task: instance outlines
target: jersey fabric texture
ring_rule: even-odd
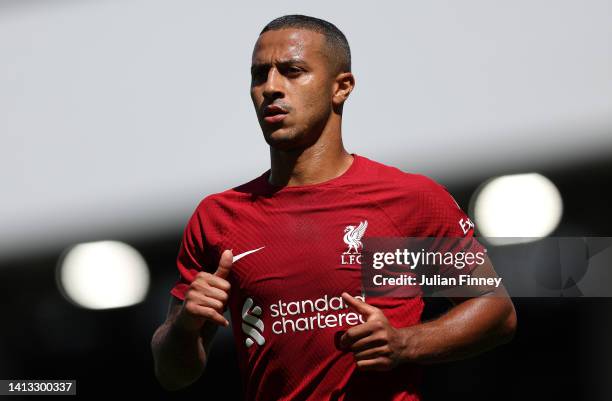
[[[214,273],[224,249],[232,249],[235,256],[248,251],[254,251],[235,261],[228,279],[232,287],[228,303],[245,397],[248,401],[287,400],[373,400],[384,401],[419,400],[422,371],[418,365],[402,364],[386,372],[357,370],[352,352],[338,349],[338,337],[347,329],[366,320],[344,304],[340,296],[345,291],[354,296],[361,295],[361,268],[358,256],[359,249],[350,249],[345,237],[347,231],[365,227],[364,237],[472,237],[474,232],[471,221],[467,231],[464,223],[469,220],[445,187],[424,175],[408,173],[352,152],[353,160],[349,168],[340,176],[318,184],[280,187],[269,183],[270,170],[247,183],[225,191],[209,195],[200,201],[185,227],[177,259],[179,278],[170,293],[183,301],[191,283],[199,271]],[[367,296],[364,301],[381,309],[393,327],[406,327],[420,323],[424,304],[421,296],[406,298]],[[474,252],[484,249],[478,242],[473,241]]]

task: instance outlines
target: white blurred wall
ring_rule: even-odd
[[[261,28],[273,18],[290,13],[302,13],[330,20],[346,34],[352,49],[356,87],[345,109],[343,133],[347,150],[405,169],[445,180],[464,180],[517,165],[544,165],[612,154],[612,1],[428,1],[396,2],[310,1],[307,5],[283,1],[249,2],[160,1],[142,0],[86,1],[0,0],[0,258],[51,249],[82,239],[117,235],[153,235],[167,229],[181,229],[198,201],[208,193],[220,191],[251,179],[269,168],[268,149],[262,137],[249,96],[251,50]]]

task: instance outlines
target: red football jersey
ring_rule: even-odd
[[[387,372],[357,370],[352,353],[338,349],[337,338],[345,330],[365,320],[344,304],[340,296],[343,291],[361,297],[361,271],[359,249],[344,238],[347,232],[360,229],[365,237],[472,237],[474,226],[445,188],[426,176],[408,173],[353,153],[353,162],[341,176],[318,184],[284,187],[274,186],[268,182],[269,170],[246,184],[205,197],[199,204],[186,225],[177,259],[179,278],[170,293],[182,300],[189,285],[199,271],[215,272],[224,249],[233,249],[235,260],[229,278],[232,288],[228,302],[246,400],[374,400],[383,401],[418,400],[421,367],[405,363]],[[364,297],[366,302],[380,308],[394,327],[405,327],[419,323],[424,304],[421,296],[409,298]]]

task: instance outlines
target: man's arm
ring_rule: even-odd
[[[223,316],[231,287],[227,279],[232,267],[233,257],[231,250],[225,250],[221,256],[218,267],[214,274],[202,271],[198,273],[185,294],[183,303],[172,295],[166,320],[155,332],[151,341],[156,376],[163,387],[168,390],[175,390],[188,386],[198,379],[204,372],[212,341],[219,325],[226,327],[230,324]]]
[[[391,325],[381,310],[343,292],[343,300],[366,318],[366,322],[347,330],[341,338],[340,345],[353,352],[358,368],[364,370],[388,370],[402,363],[432,364],[462,359],[475,355],[510,341],[514,334],[517,322],[515,309],[505,289],[501,285],[499,288],[475,287],[461,289],[461,297],[447,296],[455,303],[454,307],[442,316],[434,320],[403,328],[396,328]],[[485,262],[473,271],[472,277],[497,277],[490,260],[486,257]]]
[[[445,362],[467,358],[508,342],[513,338],[518,323],[514,306],[505,288],[501,285],[497,287],[461,287],[461,297],[453,296],[447,296],[455,305],[448,312],[436,319],[413,326],[401,329],[405,343],[404,353],[402,360],[425,364]],[[497,277],[490,260],[487,256],[485,262],[474,270],[471,277]]]
[[[154,333],[151,343],[155,367],[155,375],[162,386],[167,390],[176,390],[188,386],[198,379],[204,371],[212,340],[218,326],[210,323],[206,324],[201,331],[183,327],[176,323],[183,303],[172,295],[166,320]]]

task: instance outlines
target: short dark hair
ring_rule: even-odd
[[[281,16],[273,20],[266,25],[260,33],[260,35],[267,31],[274,30],[288,29],[289,28],[310,30],[324,35],[328,49],[328,57],[333,66],[334,73],[351,72],[351,56],[349,44],[345,36],[336,26],[329,22],[321,19],[309,16],[296,14]]]

